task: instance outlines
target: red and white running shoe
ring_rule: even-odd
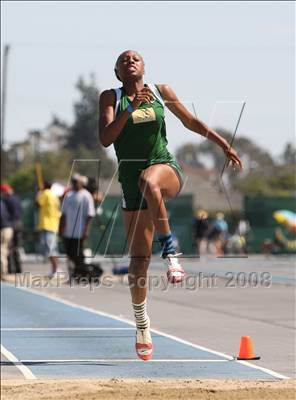
[[[136,346],[135,344],[137,354],[140,359],[144,361],[148,361],[152,359],[153,351],[153,346],[149,328],[145,329],[142,330],[138,329],[137,328],[136,339]]]
[[[168,269],[167,272],[167,278],[169,282],[170,283],[174,284],[175,283],[180,283],[183,279],[185,276],[185,272],[179,262],[178,258],[176,258],[183,254],[179,253],[175,254],[168,254],[164,260]]]

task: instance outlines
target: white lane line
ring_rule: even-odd
[[[13,285],[6,282],[4,284],[14,288],[38,295],[72,307],[93,313],[98,315],[110,318],[130,325],[135,326],[135,323],[132,321],[112,314],[97,310],[81,305],[75,303],[47,293],[41,293],[36,290],[31,288],[21,287],[16,287]],[[173,340],[187,345],[191,347],[206,351],[229,360],[233,360],[233,357],[221,352],[216,351],[203,346],[197,345],[191,342],[182,339],[176,336],[168,334],[156,329],[151,329],[151,331],[165,337],[169,338]],[[290,377],[280,374],[270,369],[265,368],[245,361],[235,361],[241,364],[259,370],[276,378],[281,379],[290,379]]]
[[[114,327],[109,328],[107,327],[89,327],[91,328],[83,327],[82,328],[76,327],[60,327],[38,328],[32,327],[34,328],[27,327],[23,327],[25,328],[1,328],[1,331],[120,331],[124,330],[133,331],[135,330],[135,328],[131,328],[123,327],[124,328]]]
[[[15,367],[19,369],[26,379],[31,379],[29,380],[37,379],[35,375],[33,374],[29,368],[22,364],[22,362],[18,360],[15,356],[2,345],[1,346],[1,352],[6,359],[7,359],[15,365]]]
[[[203,346],[197,345],[191,342],[182,339],[173,335],[170,335],[154,329],[152,329],[152,331],[176,341],[187,345],[198,349],[206,351],[211,353],[225,358],[228,360],[232,360],[235,358],[232,356],[230,356],[224,353],[213,350]],[[235,360],[235,362],[237,362],[243,365],[251,367],[251,368],[259,370],[279,379],[290,379],[290,377],[277,373],[277,372],[245,361]]]
[[[263,367],[259,367],[247,361],[240,360],[236,360],[237,362],[241,364],[255,369],[259,369],[263,372],[268,373],[266,374],[271,374],[271,372],[273,377],[280,379],[291,379],[290,377],[283,375],[269,369]]]
[[[66,363],[104,363],[132,363],[136,362],[143,363],[143,361],[139,359],[66,359],[62,360],[58,359],[52,359],[50,360],[42,359],[40,360],[20,360],[21,363]],[[221,362],[225,363],[230,362],[230,360],[222,359],[153,359],[148,362],[159,363],[178,363],[176,362],[185,363],[214,363]]]

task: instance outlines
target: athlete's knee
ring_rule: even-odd
[[[129,267],[129,273],[131,274],[135,277],[146,276],[150,261],[150,256],[132,256]]]
[[[143,194],[149,195],[153,195],[158,194],[159,191],[160,193],[160,189],[156,179],[152,176],[149,176],[149,174],[143,173],[142,173],[139,178],[138,182],[138,186],[140,190]]]

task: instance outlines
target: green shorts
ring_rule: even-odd
[[[144,210],[148,208],[147,203],[139,189],[138,183],[140,175],[142,171],[139,171],[136,175],[128,179],[124,178],[124,182],[121,182],[122,194],[122,209],[126,211],[131,211]],[[184,184],[184,176],[181,168],[178,163],[167,162],[169,163],[163,163],[163,164],[171,166],[175,172],[179,180],[180,184],[180,189],[178,195]],[[148,168],[150,165],[145,168]],[[153,165],[157,164],[152,164]]]

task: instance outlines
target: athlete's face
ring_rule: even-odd
[[[132,80],[140,78],[144,75],[144,63],[143,59],[137,52],[130,50],[124,52],[118,57],[115,68],[119,77],[122,82],[129,80]]]

